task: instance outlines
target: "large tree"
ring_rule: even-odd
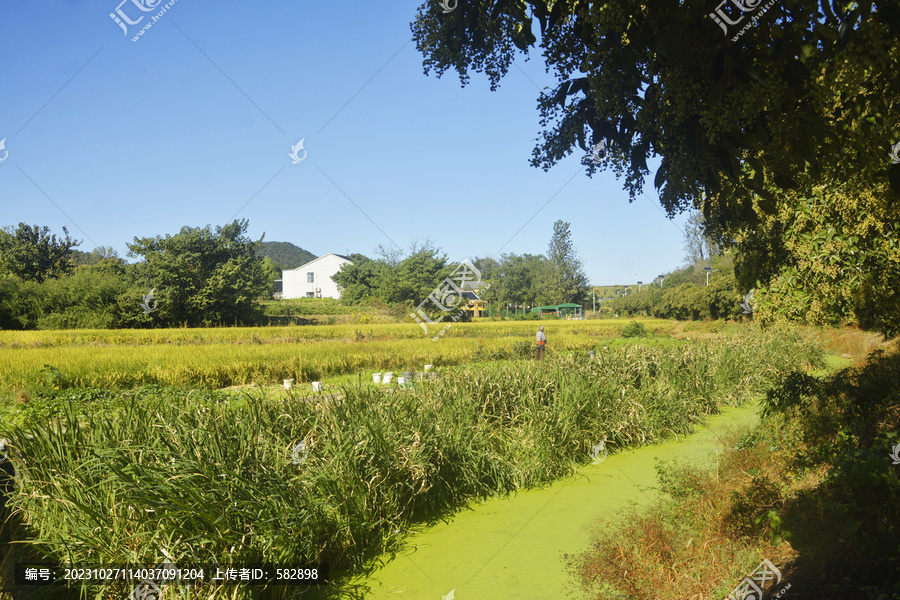
[[[50,230],[47,226],[41,227],[37,225],[30,226],[24,223],[20,223],[14,231],[11,227],[0,228],[0,271],[27,280],[42,282],[47,279],[59,277],[71,272],[75,265],[72,255],[73,249],[81,243],[69,237],[67,229],[62,227],[65,237],[57,238],[56,234],[50,234]]]
[[[541,293],[539,284],[545,269],[546,260],[544,256],[527,254],[522,255],[510,254],[502,254],[495,282],[492,286],[491,292],[496,292],[496,297],[505,305],[510,305],[527,308],[537,304]]]
[[[534,150],[533,165],[549,168],[579,147],[585,153],[603,139],[606,152],[584,157],[585,169],[612,168],[626,177],[626,187],[633,197],[641,192],[651,156],[663,157],[655,178],[663,206],[672,213],[702,203],[707,214],[727,224],[757,220],[752,201],[759,195],[771,213],[772,189],[794,189],[798,174],[836,169],[835,175],[857,173],[862,165],[884,179],[888,170],[887,150],[900,136],[900,5],[894,0],[851,2],[840,0],[779,0],[763,14],[754,14],[762,0],[745,0],[741,11],[730,3],[705,0],[609,0],[597,3],[568,0],[471,0],[445,15],[437,2],[423,3],[412,27],[418,49],[424,54],[425,72],[455,70],[466,85],[470,70],[486,72],[494,89],[517,56],[539,46],[548,69],[554,73],[559,85],[540,95],[542,140]],[[735,42],[717,23],[723,15],[741,26],[759,20]]]
[[[588,294],[589,282],[583,270],[582,263],[578,256],[571,238],[570,224],[561,220],[554,222],[554,231],[548,247],[546,275],[543,282],[544,292],[543,296],[548,303],[555,305],[566,303],[583,303]]]
[[[900,140],[900,4],[896,1],[778,0],[763,7],[762,0],[719,2],[704,0],[609,0],[597,3],[568,0],[470,0],[446,15],[434,1],[422,5],[412,28],[427,71],[457,70],[464,85],[471,71],[485,72],[494,89],[519,54],[539,47],[547,69],[555,75],[558,84],[538,97],[543,131],[531,163],[546,170],[580,148],[587,173],[609,168],[622,176],[632,199],[644,190],[649,158],[662,159],[653,179],[663,207],[671,214],[691,208],[702,210],[710,229],[722,243],[772,247],[788,263],[769,260],[758,281],[740,271],[741,286],[765,285],[792,266],[783,235],[790,227],[783,215],[804,211],[820,186],[852,185],[831,198],[863,212],[844,216],[843,230],[865,233],[857,248],[875,246],[884,231],[896,247],[900,181],[900,164],[890,164],[889,149]],[[883,255],[874,260],[849,295],[885,299],[900,282],[900,275],[890,268],[894,256]],[[606,149],[589,156],[591,148],[602,141]],[[878,223],[869,227],[862,222],[871,214]],[[827,226],[814,235],[829,235]],[[862,303],[852,307],[859,316]]]
[[[408,256],[403,257],[403,251],[395,247],[379,246],[379,253],[383,258],[374,260],[360,255],[351,255],[354,264],[343,265],[340,271],[333,277],[341,292],[341,301],[350,304],[371,300],[376,300],[389,304],[398,304],[417,305],[426,299],[440,282],[450,274],[455,265],[448,264],[446,255],[429,240],[412,242]]]
[[[183,227],[178,234],[134,239],[134,244],[128,244],[129,256],[143,257],[144,262],[138,266],[146,286],[156,290],[154,297],[158,312],[157,319],[163,324],[216,325],[253,324],[261,319],[260,301],[269,290],[267,273],[257,251],[260,242],[244,237],[248,227],[248,220],[235,221],[227,225],[216,227],[215,232],[208,226],[201,228]]]

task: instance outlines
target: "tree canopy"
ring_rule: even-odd
[[[578,148],[586,154],[591,146],[605,140],[606,150],[595,159],[584,156],[585,169],[612,168],[625,178],[625,185],[633,197],[642,191],[651,156],[663,159],[654,179],[662,204],[671,214],[701,203],[707,216],[726,224],[756,222],[753,200],[758,197],[767,213],[775,212],[773,191],[798,188],[797,176],[807,173],[840,177],[858,173],[862,166],[880,181],[887,178],[889,149],[900,137],[900,57],[900,6],[896,1],[780,0],[736,41],[715,22],[716,4],[707,0],[611,0],[600,2],[541,0],[471,0],[446,15],[435,2],[423,3],[411,28],[427,72],[457,71],[463,84],[469,83],[469,71],[485,72],[495,89],[517,55],[539,47],[548,71],[554,72],[559,85],[540,94],[542,136],[531,163],[547,169]],[[741,26],[752,16],[723,1],[718,7]],[[748,13],[762,2],[750,0],[743,3]]]
[[[549,304],[556,305],[566,303],[582,303],[586,297],[589,284],[587,277],[584,273],[582,263],[578,256],[571,239],[570,224],[561,220],[554,222],[554,231],[548,247],[548,267],[546,271],[545,292],[544,297]]]
[[[57,238],[56,234],[50,234],[49,227],[30,226],[24,223],[20,223],[14,231],[11,227],[0,228],[0,271],[27,280],[42,282],[46,279],[58,277],[71,272],[75,265],[72,255],[73,248],[82,243],[69,237],[67,229],[62,227],[65,237]]]
[[[394,251],[389,252],[380,259],[373,259],[357,254],[350,255],[353,264],[345,264],[333,278],[341,292],[342,302],[349,304],[376,301],[386,304],[402,303],[417,304],[426,299],[438,283],[452,271],[446,255],[427,241],[423,243],[413,243],[408,256],[402,259],[402,252]]]
[[[253,241],[244,236],[249,224],[247,220],[235,221],[224,226],[217,226],[214,233],[209,226],[202,228],[183,227],[178,234],[134,239],[134,243],[128,244],[129,256],[142,257],[141,276],[149,289],[158,289],[158,320],[168,324],[249,324],[261,317],[259,302],[269,289],[269,277],[262,258],[256,254],[260,241]]]

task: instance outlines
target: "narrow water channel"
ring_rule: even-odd
[[[370,576],[356,578],[345,589],[347,598],[441,600],[453,591],[453,600],[543,600],[582,596],[574,590],[563,554],[576,554],[588,548],[592,533],[599,522],[614,516],[629,505],[645,506],[657,495],[655,461],[679,459],[714,465],[718,438],[730,429],[753,424],[757,418],[757,404],[740,408],[724,408],[722,414],[713,416],[697,433],[655,446],[645,447],[612,455],[599,464],[581,467],[576,476],[561,480],[544,489],[532,490],[472,504],[446,521],[432,527],[414,530],[407,534],[407,547]],[[303,598],[316,597],[314,592],[305,594]]]

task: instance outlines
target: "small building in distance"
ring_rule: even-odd
[[[351,260],[346,256],[329,253],[294,269],[282,271],[282,291],[281,298],[285,299],[302,298],[339,298],[340,294],[336,284],[332,278],[344,264],[352,264]]]
[[[486,311],[485,302],[481,299],[479,297],[475,291],[463,291],[462,296],[466,304],[461,306],[461,309],[469,312],[469,317],[480,317],[484,316]]]

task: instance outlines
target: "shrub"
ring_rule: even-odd
[[[633,321],[623,329],[622,333],[622,337],[628,338],[635,337],[645,337],[648,335],[646,330],[643,324]]]

